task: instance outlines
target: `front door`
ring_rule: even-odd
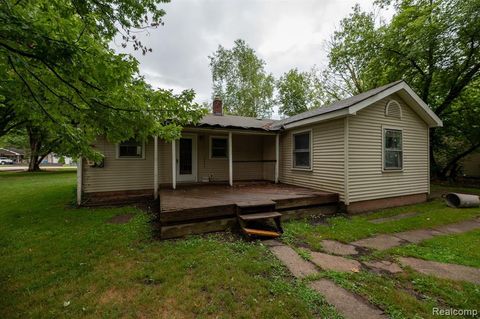
[[[176,141],[176,148],[177,180],[180,182],[197,182],[197,135],[190,135],[184,134],[180,139]]]

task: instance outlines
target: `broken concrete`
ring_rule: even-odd
[[[465,266],[453,264],[449,264],[432,261],[428,261],[420,259],[408,257],[400,257],[399,260],[401,264],[408,266],[417,271],[424,274],[446,279],[458,281],[465,281],[470,282],[476,284],[480,284],[480,269],[472,267]]]
[[[405,213],[392,216],[388,217],[381,218],[375,219],[370,220],[370,222],[375,224],[379,224],[392,221],[395,221],[407,218],[412,217],[419,215],[419,213],[417,212],[407,212],[409,213]]]
[[[340,242],[332,240],[323,240],[322,239],[321,244],[324,251],[330,254],[341,255],[354,255],[359,253],[356,247],[352,245],[348,244],[344,244]]]
[[[376,236],[359,240],[351,243],[356,246],[379,250],[385,250],[403,244],[403,240],[394,236],[390,235],[381,234]]]
[[[364,262],[363,264],[368,267],[374,270],[379,271],[387,272],[392,274],[399,273],[403,271],[401,267],[398,265],[392,262],[388,261],[373,261],[369,262]]]
[[[338,256],[335,256],[318,252],[311,252],[311,261],[322,269],[343,272],[359,272],[361,268],[361,264],[357,261]]]
[[[436,230],[428,229],[417,229],[419,230],[414,230],[396,233],[392,234],[394,236],[411,243],[418,243],[424,240],[429,239],[436,236],[443,235],[445,235],[444,234]]]
[[[310,287],[324,296],[327,302],[335,307],[341,315],[348,319],[383,319],[388,317],[381,310],[373,306],[362,298],[338,286],[330,280],[324,279],[311,282]]]
[[[310,275],[316,274],[317,270],[314,265],[307,261],[301,258],[291,247],[284,245],[278,245],[269,247],[270,251],[285,265],[296,278],[303,278]]]
[[[446,225],[434,228],[436,230],[446,234],[455,234],[462,233],[470,231],[477,229],[480,229],[480,222],[476,220],[469,220],[465,221],[453,224]]]

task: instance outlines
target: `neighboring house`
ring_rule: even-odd
[[[263,180],[305,187],[317,190],[337,193],[345,210],[352,213],[385,207],[414,203],[425,201],[430,190],[429,165],[429,128],[442,126],[442,122],[405,82],[398,81],[323,107],[281,120],[268,120],[222,114],[222,102],[216,99],[213,104],[213,114],[206,115],[197,125],[184,128],[182,137],[173,143],[154,138],[143,141],[130,140],[119,144],[113,144],[100,137],[94,147],[105,155],[104,162],[95,164],[83,160],[78,171],[77,199],[79,203],[112,194],[119,200],[124,197],[146,195],[157,198],[159,187],[175,188],[184,183],[211,184],[218,182],[233,184],[238,181]],[[216,195],[212,192],[211,196],[212,202]]]
[[[42,160],[42,164],[60,164],[71,165],[73,162],[72,158],[55,154],[54,153],[50,153]]]
[[[469,155],[462,161],[463,171],[463,176],[467,177],[471,177],[480,178],[480,152],[476,152]]]
[[[6,157],[13,160],[15,164],[20,164],[24,158],[24,154],[25,155],[24,151],[20,149],[14,148],[8,147],[10,148],[0,148],[0,157]]]

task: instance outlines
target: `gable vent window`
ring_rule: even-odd
[[[130,139],[130,140],[119,143],[117,147],[117,158],[120,158],[143,159],[145,155],[145,145],[144,143],[140,141],[136,141],[135,139]]]
[[[304,131],[304,132],[293,134],[293,167],[297,169],[304,169],[308,170],[311,169],[311,131]]]
[[[392,100],[388,102],[385,108],[385,114],[387,117],[391,117],[401,119],[402,115],[402,110],[400,105],[397,101],[393,100]]]

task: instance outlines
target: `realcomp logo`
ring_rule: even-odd
[[[438,316],[454,316],[473,317],[477,317],[478,313],[478,309],[463,309],[445,308],[447,309],[437,308],[435,306],[432,310],[432,314]]]

